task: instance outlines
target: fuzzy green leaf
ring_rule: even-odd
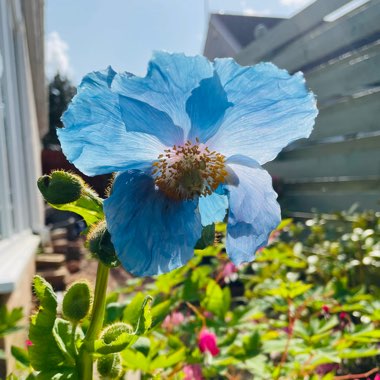
[[[34,291],[40,303],[39,311],[31,317],[29,336],[32,343],[29,349],[30,362],[34,369],[40,371],[56,369],[59,366],[63,366],[65,362],[65,358],[62,352],[58,346],[52,331],[55,323],[56,317],[57,301],[56,296],[50,284],[41,277],[36,275],[33,283],[34,287]]]

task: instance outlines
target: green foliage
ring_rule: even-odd
[[[52,370],[58,367],[62,367],[66,364],[64,354],[60,349],[53,334],[57,310],[57,301],[56,296],[50,284],[45,281],[42,277],[36,276],[34,279],[34,291],[40,303],[39,311],[31,317],[29,333],[29,340],[33,343],[29,350],[30,360],[31,364],[35,370],[42,371],[47,371]]]
[[[20,363],[26,367],[29,367],[30,365],[29,355],[27,350],[20,348],[21,347],[12,346],[11,349],[12,356]]]
[[[6,305],[1,305],[0,308],[0,338],[1,338],[7,334],[9,334],[20,329],[20,326],[18,326],[19,321],[23,318],[23,311],[21,307],[10,310],[7,309]]]
[[[230,292],[229,288],[221,288],[216,281],[210,279],[206,287],[206,293],[204,298],[202,299],[201,304],[205,309],[221,318],[223,318],[230,307]]]
[[[49,129],[48,133],[44,136],[43,141],[45,147],[59,145],[59,143],[56,132],[57,128],[62,128],[63,125],[60,119],[63,113],[66,109],[69,103],[75,94],[76,93],[76,89],[68,79],[64,77],[62,77],[58,72],[50,82],[48,86],[49,98]]]
[[[63,204],[49,204],[53,207],[59,210],[64,211],[70,211],[82,216],[88,226],[98,222],[104,219],[104,216],[101,202],[93,192],[82,193],[81,197],[75,201],[71,203]]]
[[[141,290],[128,302],[112,302],[112,310],[118,310],[118,317],[136,327],[137,320],[131,317],[141,308],[146,292],[153,296],[152,316],[153,320],[152,328],[132,345],[121,352],[123,369],[140,369],[146,378],[181,378],[184,365],[200,365],[204,379],[228,379],[239,375],[255,379],[332,380],[334,376],[367,372],[376,367],[380,355],[379,308],[380,289],[375,275],[380,265],[380,219],[372,213],[354,216],[338,215],[327,220],[319,217],[304,223],[284,220],[272,236],[270,245],[257,253],[255,262],[232,269],[224,250],[225,225],[216,225],[215,229],[220,243],[196,251],[195,257],[184,267],[156,278],[155,283],[138,280],[133,285]],[[214,357],[200,353],[197,336],[205,325],[216,333],[220,353]],[[125,288],[125,293],[130,297],[131,288]]]
[[[38,275],[34,281],[34,290],[40,304],[38,311],[32,316],[29,335],[32,345],[28,350],[12,349],[13,354],[25,368],[30,368],[32,379],[64,379],[79,380],[82,376],[81,365],[86,361],[92,371],[92,358],[96,359],[99,375],[102,379],[121,378],[127,370],[140,370],[144,379],[180,379],[184,377],[184,369],[197,371],[201,370],[204,379],[222,379],[241,378],[287,380],[330,380],[337,376],[365,378],[364,374],[375,369],[380,358],[380,290],[378,282],[378,269],[380,265],[380,229],[379,214],[365,213],[360,215],[321,216],[303,222],[283,221],[271,237],[269,246],[257,252],[255,261],[236,268],[230,262],[225,252],[226,225],[222,224],[215,225],[215,242],[196,250],[193,259],[183,267],[152,280],[132,279],[124,288],[110,294],[105,301],[105,287],[109,269],[101,264],[102,298],[96,302],[91,318],[97,323],[86,327],[90,306],[89,287],[83,283],[74,284],[68,291],[63,300],[63,320],[58,313],[57,297],[49,284]],[[78,207],[77,212],[85,217],[90,210],[94,218],[86,219],[89,226],[103,220],[102,203],[89,195],[88,203]],[[20,315],[3,312],[0,320],[3,331],[12,331]],[[204,328],[208,330],[208,341],[199,345],[200,333]],[[210,348],[214,332],[218,349]],[[106,304],[104,320],[99,310]],[[106,252],[100,238],[100,248]],[[85,337],[82,326],[87,332]]]
[[[198,241],[195,247],[195,249],[204,249],[213,244],[215,236],[215,226],[216,225],[212,224],[203,228],[202,232],[201,237]]]
[[[88,314],[90,307],[90,292],[88,284],[84,282],[78,282],[73,284],[64,296],[62,311],[64,319],[60,318],[57,313],[58,305],[56,296],[50,284],[38,275],[34,277],[34,291],[40,304],[38,310],[31,318],[29,336],[31,343],[27,351],[13,346],[12,351],[15,358],[25,367],[30,367],[31,374],[38,380],[56,379],[63,380],[80,380],[78,363],[83,359],[84,353],[95,356],[98,360],[98,367],[100,371],[101,378],[117,378],[122,370],[120,358],[117,353],[130,347],[137,341],[139,337],[147,333],[151,327],[152,323],[151,306],[152,298],[141,294],[132,302],[128,306],[125,311],[125,317],[132,323],[118,322],[105,326],[95,340],[87,340],[82,330],[81,322]],[[114,296],[109,298],[110,302],[117,300]]]

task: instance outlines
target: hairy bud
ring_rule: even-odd
[[[97,362],[97,369],[101,379],[118,379],[121,374],[122,369],[120,355],[121,354],[110,354],[99,357],[99,358]]]
[[[84,186],[84,182],[79,176],[69,172],[58,170],[59,171],[54,171],[49,175],[45,175],[40,177],[37,182],[38,187],[40,191],[44,197],[46,201],[52,204],[64,204],[73,202],[80,198],[82,190]]]
[[[120,263],[118,259],[113,245],[111,240],[111,236],[107,229],[105,221],[101,221],[92,228],[88,235],[87,240],[87,246],[91,253],[92,253],[105,265],[109,267],[116,267],[120,265]]]
[[[63,316],[68,320],[74,323],[77,323],[88,315],[91,305],[91,294],[89,286],[87,282],[82,281],[80,282],[76,282],[69,288],[65,294],[63,301],[62,308]]]
[[[106,344],[108,344],[116,340],[122,333],[132,334],[133,331],[131,326],[128,324],[122,322],[118,322],[107,327],[102,331],[101,338]]]

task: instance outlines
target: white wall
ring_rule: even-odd
[[[35,102],[33,90],[32,77],[27,46],[24,17],[19,0],[0,0],[0,53],[2,63],[0,73],[0,262],[9,260],[11,256],[19,254],[19,252],[12,252],[12,246],[9,242],[27,240],[33,233],[37,233],[42,229],[44,216],[42,199],[38,193],[36,182],[41,173],[40,152],[40,144]],[[2,280],[9,273],[1,273],[4,266],[0,266],[0,294],[1,292]]]

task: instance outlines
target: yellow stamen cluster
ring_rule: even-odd
[[[183,146],[175,146],[164,151],[153,165],[153,175],[155,179],[155,184],[169,197],[176,200],[189,200],[202,195],[208,195],[215,191],[221,182],[223,182],[227,174],[225,167],[225,157],[215,151],[211,151],[197,140],[196,145],[188,141]]]

